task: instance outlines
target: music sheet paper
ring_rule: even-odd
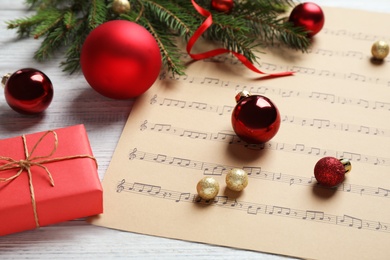
[[[260,70],[271,72],[291,70],[296,72],[294,76],[261,80],[258,74],[253,73],[229,56],[188,63],[187,75],[173,78],[168,74],[162,76],[150,90],[136,100],[103,182],[105,213],[91,222],[97,225],[139,233],[312,259],[389,259],[390,255],[390,71],[389,58],[380,63],[371,60],[371,47],[374,41],[381,39],[390,41],[387,25],[390,15],[324,7],[326,21],[323,30],[315,36],[309,54],[276,48],[265,50],[266,54],[260,53]],[[266,96],[272,100],[280,110],[282,122],[278,134],[270,141],[262,145],[248,145],[237,138],[231,127],[231,112],[235,105],[235,94],[242,90]],[[341,185],[334,189],[321,188],[314,179],[313,169],[316,162],[326,156],[351,159],[352,170]],[[243,168],[249,173],[249,185],[240,193],[228,191],[225,184],[225,174],[232,168]],[[196,183],[205,176],[213,176],[219,181],[221,189],[214,201],[204,201],[197,198]]]

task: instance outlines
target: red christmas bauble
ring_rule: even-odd
[[[238,100],[237,104],[233,110],[231,119],[233,128],[236,134],[243,140],[251,144],[258,144],[267,142],[275,136],[279,129],[281,120],[280,119],[280,115],[278,110],[271,100],[266,97],[259,95],[249,95],[242,92],[236,96],[236,100]]]
[[[327,187],[334,187],[338,185],[344,181],[345,177],[346,169],[342,162],[338,159],[333,157],[324,157],[317,162],[314,169],[314,173],[315,177],[319,184],[320,184]]]
[[[228,13],[232,11],[234,4],[234,0],[212,0],[211,3],[211,7],[215,10],[221,12]]]
[[[160,72],[162,61],[160,50],[155,38],[143,27],[133,22],[122,20],[115,20],[104,23],[93,30],[87,37],[82,47],[80,60],[81,64],[81,68],[85,78],[92,88],[104,96],[115,99],[127,99],[139,96],[150,88],[157,78]]]
[[[292,11],[290,15],[289,20],[291,22],[296,26],[303,27],[308,31],[309,31],[308,36],[311,37],[318,33],[323,27],[325,21],[324,14],[320,6],[314,3],[307,2],[306,3],[302,3],[296,6]]]
[[[51,103],[53,96],[53,87],[49,78],[41,71],[31,68],[24,68],[13,73],[5,82],[4,91],[6,101],[11,108],[17,112],[24,114],[35,114],[43,112]]]

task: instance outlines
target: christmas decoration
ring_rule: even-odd
[[[257,73],[261,74],[268,74],[259,70],[258,70],[248,58],[241,54],[235,51],[229,50],[225,48],[219,48],[207,51],[203,53],[196,54],[192,54],[191,51],[195,43],[213,24],[212,14],[208,11],[197,4],[195,0],[191,0],[194,7],[200,14],[206,18],[199,28],[195,31],[194,35],[189,39],[187,46],[187,52],[191,58],[197,60],[210,58],[222,54],[229,53],[233,55],[244,65],[251,70]],[[266,77],[272,77],[289,76],[293,74],[290,70],[285,72],[280,72],[269,74]]]
[[[0,196],[2,200],[0,204],[0,223],[4,223],[0,229],[0,236],[37,228],[69,220],[100,214],[103,210],[102,189],[98,174],[96,160],[92,154],[87,132],[82,124],[69,127],[26,135],[0,140]]]
[[[301,27],[308,31],[308,36],[311,37],[320,32],[323,26],[325,21],[324,14],[321,8],[317,4],[308,2],[297,5],[291,12],[289,19],[289,22],[293,22],[294,26]]]
[[[217,195],[219,191],[219,184],[214,178],[210,177],[205,177],[199,181],[196,188],[197,188],[198,195],[203,199],[207,200],[214,199]]]
[[[233,128],[236,134],[243,140],[251,144],[258,144],[267,142],[275,136],[279,129],[281,120],[279,112],[276,106],[272,102],[271,100],[266,97],[259,95],[250,95],[250,93],[246,91],[241,91],[236,97],[237,104],[233,110],[231,119]]]
[[[122,14],[126,13],[130,11],[130,2],[127,0],[114,0],[112,3],[112,10],[117,14]]]
[[[226,183],[228,188],[234,191],[242,191],[248,184],[248,177],[247,172],[241,169],[234,168],[230,170],[226,176]]]
[[[212,9],[213,9],[220,12],[229,13],[232,11],[234,4],[234,0],[212,0],[211,3],[211,5]]]
[[[49,78],[41,71],[31,68],[24,68],[17,71],[12,74],[8,74],[3,77],[2,82],[4,86],[4,93],[6,101],[11,108],[17,112],[24,114],[37,114],[43,112],[51,103],[53,96],[53,87]]]
[[[174,74],[184,74],[185,64],[181,58],[183,53],[182,49],[177,44],[179,40],[187,41],[204,21],[204,16],[197,11],[190,0],[155,1],[137,0],[129,0],[131,8],[128,12],[118,13],[114,3],[120,0],[83,0],[59,1],[37,0],[27,0],[27,5],[37,11],[32,16],[13,20],[8,22],[8,28],[15,28],[20,37],[31,36],[37,39],[44,38],[35,54],[35,58],[40,61],[48,60],[54,52],[66,49],[65,58],[61,65],[65,71],[72,73],[80,69],[80,52],[85,39],[92,30],[104,23],[111,20],[126,20],[134,22],[144,27],[151,33],[158,43],[162,56],[164,68]],[[253,63],[257,60],[256,53],[259,47],[277,46],[281,44],[296,50],[306,51],[311,43],[303,28],[296,27],[282,15],[296,3],[292,0],[237,1],[234,7],[229,14],[213,10],[210,0],[196,0],[197,4],[206,9],[211,9],[213,20],[212,24],[202,36],[208,41],[218,44],[223,48],[240,54],[248,60]],[[134,39],[139,36],[131,35]],[[120,34],[125,35],[127,31]]]
[[[150,88],[158,76],[160,72],[162,62],[159,47],[154,37],[143,27],[133,22],[120,20],[106,22],[94,29],[87,37],[82,48],[80,61],[83,74],[91,87],[101,94],[110,98],[119,99],[126,99],[136,97],[140,95]]]
[[[377,41],[372,45],[371,52],[372,54],[375,59],[382,60],[388,56],[389,52],[389,45],[387,42],[380,40],[381,41]]]
[[[338,185],[343,182],[345,178],[345,174],[351,171],[351,162],[347,159],[339,159],[332,157],[324,157],[317,162],[314,169],[314,173],[315,177],[319,184],[328,187],[334,187]]]

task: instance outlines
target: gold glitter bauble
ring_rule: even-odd
[[[248,184],[248,177],[247,172],[241,169],[233,168],[226,176],[226,183],[228,188],[234,191],[242,191]]]
[[[126,13],[130,11],[130,2],[127,0],[114,0],[112,4],[112,10],[117,14],[122,14]]]
[[[387,42],[381,40],[376,42],[372,45],[371,51],[374,58],[381,60],[385,58],[386,58],[389,53],[389,46]]]
[[[214,178],[210,177],[205,177],[199,181],[197,185],[197,189],[198,195],[202,198],[206,200],[214,199],[217,195],[219,191],[219,184]]]

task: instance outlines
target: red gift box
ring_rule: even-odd
[[[82,124],[70,127],[0,140],[0,235],[8,234],[33,229],[39,227],[70,220],[99,214],[103,212],[102,189],[97,170],[97,164],[92,152],[86,131]]]

